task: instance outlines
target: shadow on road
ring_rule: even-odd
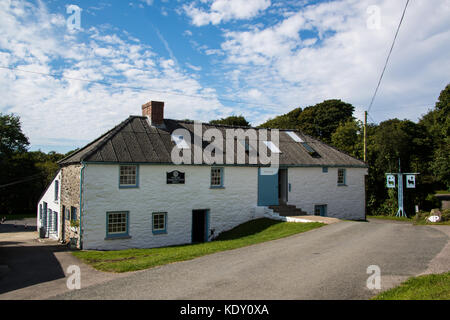
[[[15,243],[2,242],[0,249],[0,265],[6,265],[8,270],[0,274],[0,294],[45,282],[66,277],[64,272],[55,256],[53,252],[64,251],[68,249],[60,245],[18,245]]]
[[[56,243],[56,241],[48,243],[41,243],[36,239],[37,235],[30,232],[36,232],[36,227],[26,221],[7,221],[0,226],[0,294],[45,282],[63,278],[65,275],[60,263],[55,256],[55,252],[68,251],[67,247]]]

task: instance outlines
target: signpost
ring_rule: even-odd
[[[403,175],[406,175],[406,188],[415,188],[415,178],[419,173],[401,173],[400,158],[399,161],[399,173],[386,173],[386,184],[387,188],[395,188],[395,175],[398,179],[398,210],[396,216],[401,217],[407,217],[407,216],[404,210],[403,199]]]

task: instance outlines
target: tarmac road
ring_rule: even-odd
[[[433,272],[444,272],[450,270],[449,255],[449,227],[414,226],[410,223],[382,220],[372,220],[368,222],[354,222],[344,221],[294,236],[234,250],[214,254],[188,261],[171,264],[133,273],[127,276],[78,290],[74,290],[54,297],[56,299],[249,299],[367,299],[377,294],[381,290],[369,290],[366,285],[368,277],[367,268],[371,265],[379,265],[381,272],[381,286],[382,290],[398,285],[407,278],[426,272],[432,264]]]

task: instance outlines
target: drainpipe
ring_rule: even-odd
[[[86,165],[83,161],[82,163],[81,161],[82,167],[80,171],[80,194],[79,211],[79,215],[80,219],[79,228],[80,246],[80,249],[82,249],[82,191],[84,172]]]

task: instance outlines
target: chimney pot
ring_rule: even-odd
[[[141,106],[143,107],[142,108],[142,115],[148,117],[152,126],[162,126],[164,123],[164,102],[158,101],[151,101]]]

